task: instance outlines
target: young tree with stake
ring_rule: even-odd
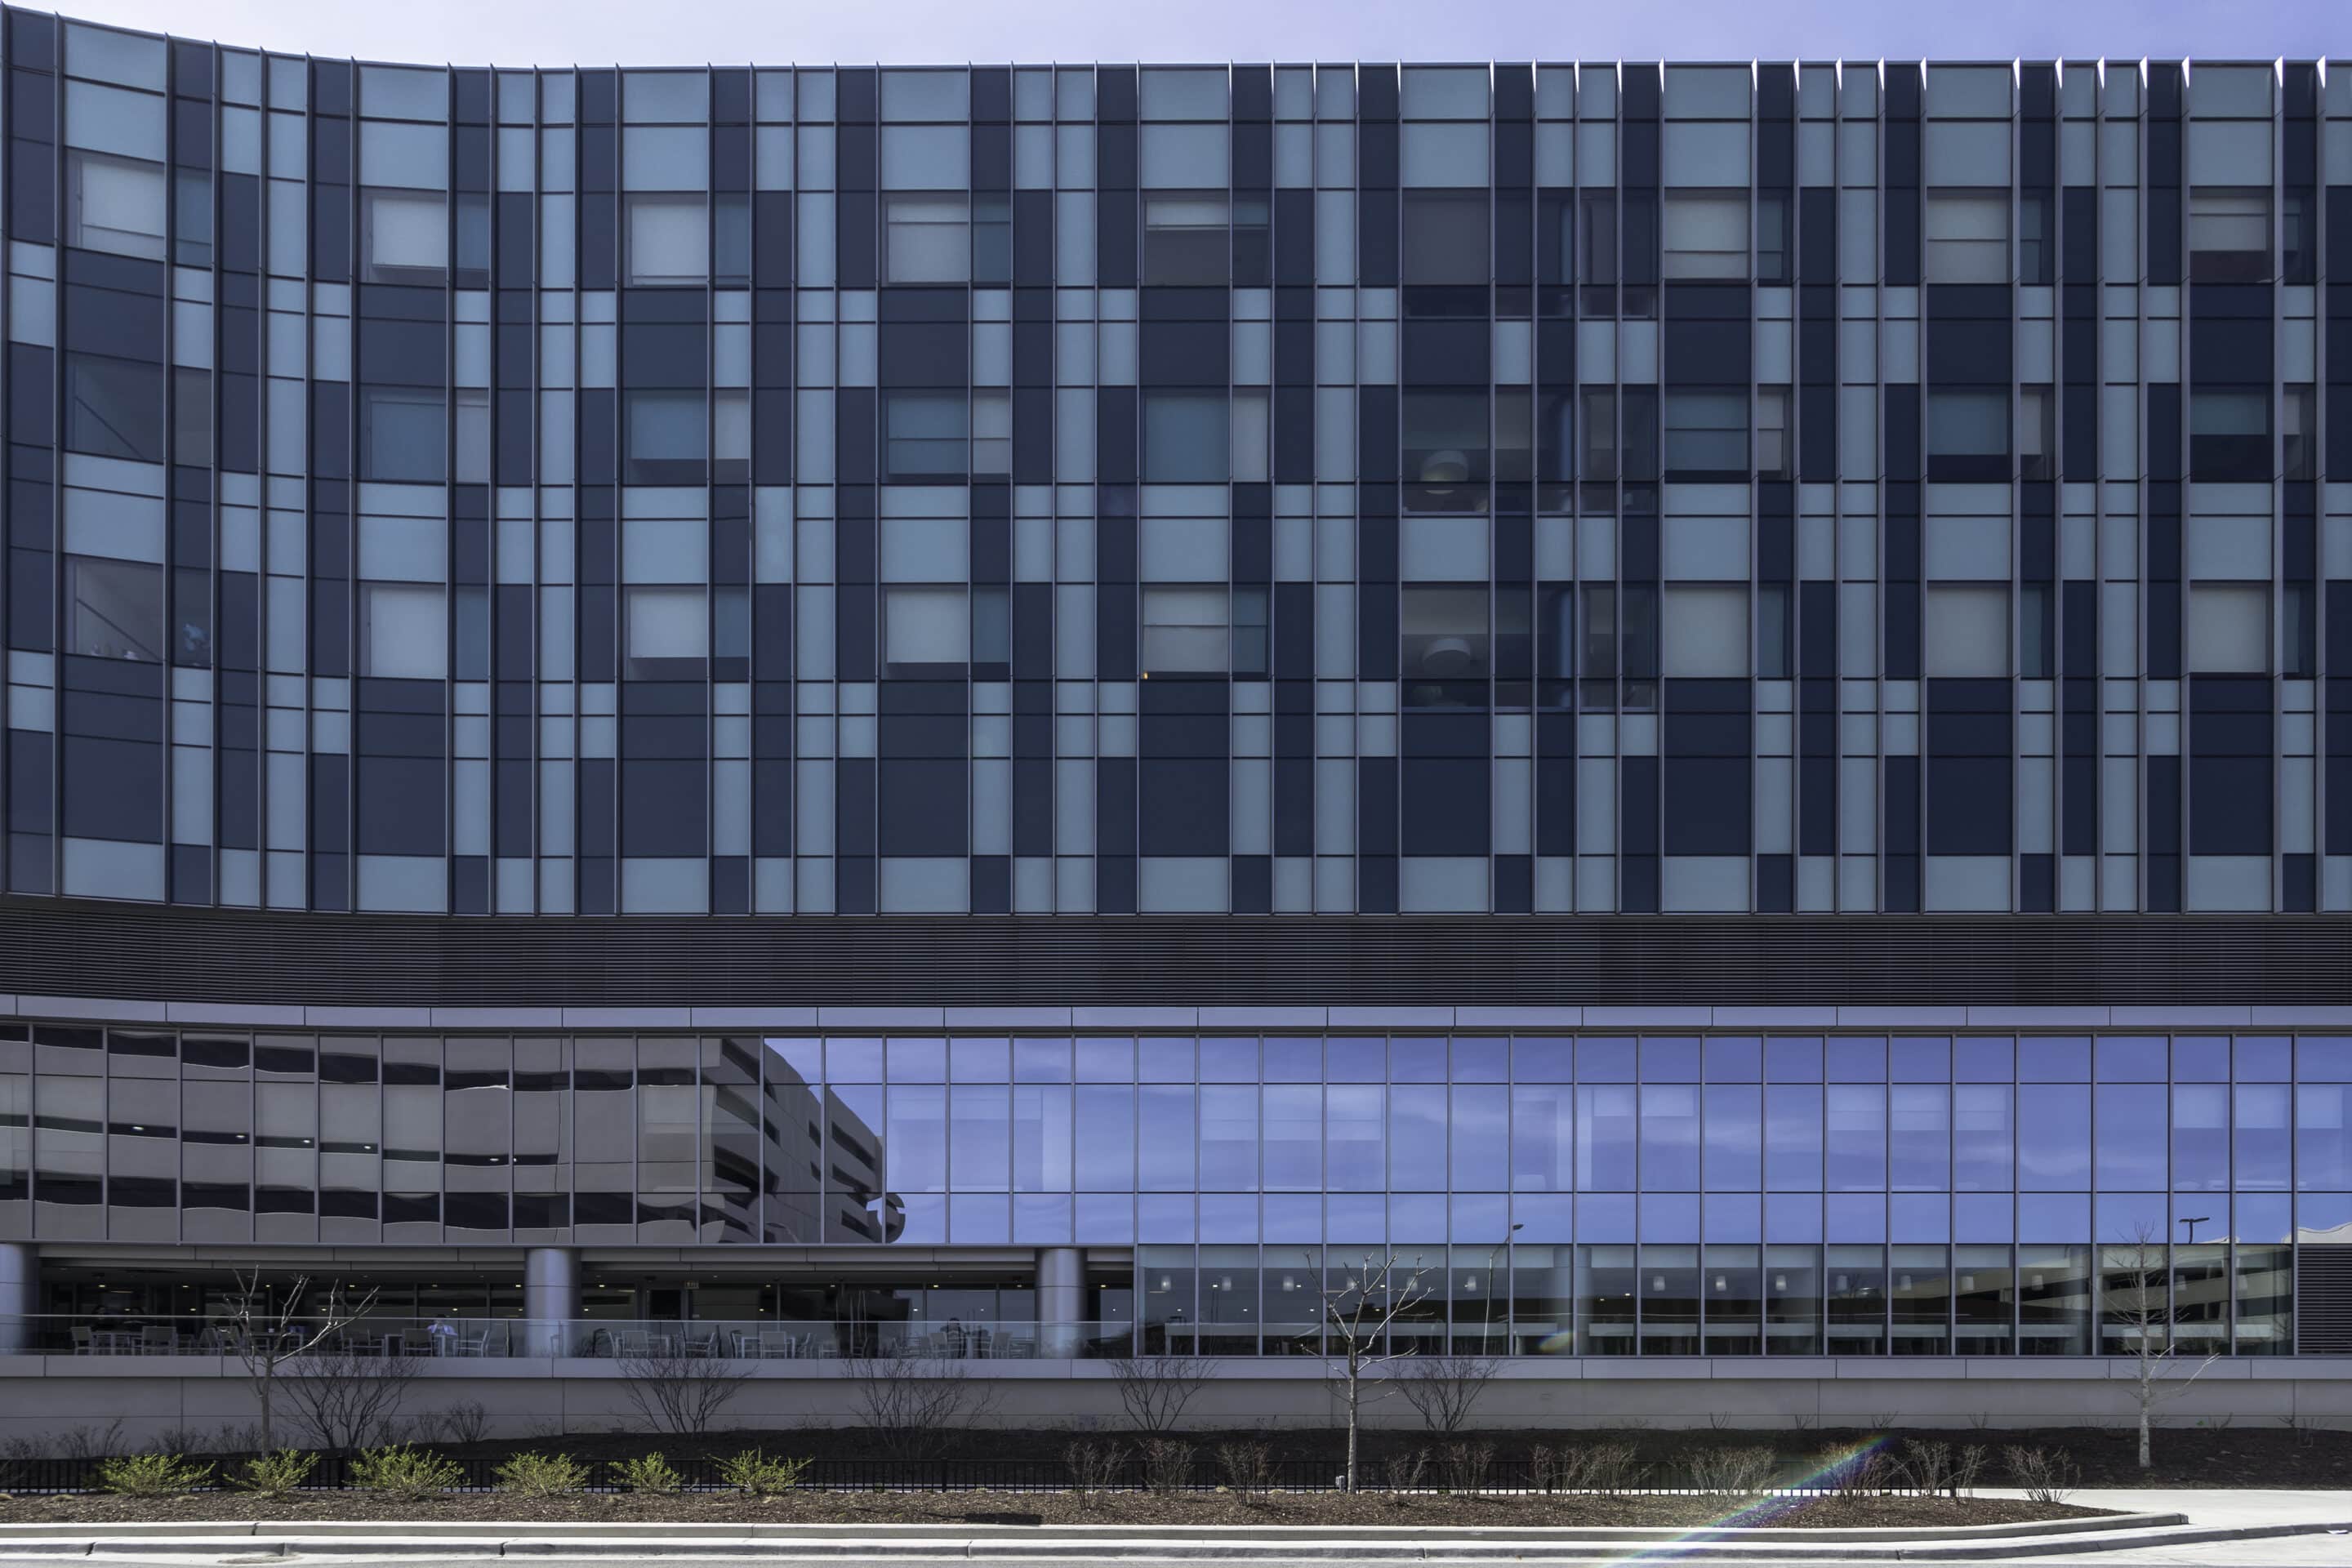
[[[1327,1272],[1320,1291],[1324,1331],[1329,1339],[1333,1380],[1343,1388],[1346,1415],[1346,1462],[1343,1489],[1351,1493],[1359,1489],[1360,1430],[1364,1382],[1412,1352],[1383,1350],[1393,1322],[1431,1295],[1425,1280],[1431,1269],[1415,1258],[1408,1267],[1393,1250],[1365,1255],[1360,1265],[1344,1269],[1345,1279],[1334,1282]]]

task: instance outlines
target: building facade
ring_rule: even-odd
[[[569,1365],[657,1338],[809,1363],[895,1349],[1085,1365],[1129,1352],[1246,1358],[1269,1387],[1328,1342],[1328,1295],[1396,1259],[1400,1346],[1503,1356],[1524,1399],[1624,1356],[1646,1378],[1893,1378],[1874,1358],[1949,1357],[1993,1389],[2104,1377],[2147,1345],[2230,1357],[2229,1400],[2336,1414],[2352,1323],[2352,75],[2311,61],[455,69],[321,60],[121,32],[10,9],[1,37],[6,726],[0,737],[0,1273],[21,1375],[74,1381],[73,1351],[203,1350],[252,1267],[374,1288],[382,1321],[451,1320],[469,1350]]]

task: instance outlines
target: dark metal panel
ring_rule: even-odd
[[[278,1005],[714,1005],[1438,1004],[2352,1005],[2352,923],[2337,917],[1908,917],[1165,918],[758,918],[464,919],[191,910],[39,899],[0,900],[0,993]]]

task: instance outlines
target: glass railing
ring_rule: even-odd
[[[1044,1321],[572,1319],[368,1316],[335,1325],[313,1317],[271,1326],[191,1315],[0,1315],[0,1355],[213,1357],[240,1363],[262,1357],[433,1359],[560,1358],[650,1363],[714,1359],[742,1362],[915,1359],[968,1362],[1102,1360],[1127,1357],[1330,1357],[1345,1354],[1347,1336],[1334,1325],[1314,1321],[1221,1322],[1159,1321]],[[2143,1331],[2115,1322],[1996,1324],[1731,1319],[1662,1313],[1517,1322],[1514,1326],[1399,1322],[1367,1347],[1381,1355],[1727,1357],[1792,1354],[1843,1356],[2129,1355]],[[2283,1324],[2177,1322],[2168,1337],[2183,1353],[2287,1354],[2293,1341]]]
[[[0,1354],[213,1357],[246,1361],[262,1358],[591,1358],[654,1363],[679,1360],[860,1360],[909,1358],[967,1361],[1103,1359],[1134,1354],[1132,1325],[1118,1321],[1034,1322],[825,1321],[768,1320],[555,1320],[368,1316],[338,1325],[317,1318],[267,1324],[188,1315],[182,1317],[41,1315],[0,1319]]]

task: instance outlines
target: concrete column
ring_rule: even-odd
[[[1040,1248],[1037,1266],[1036,1292],[1041,1356],[1053,1359],[1076,1359],[1080,1353],[1085,1331],[1079,1326],[1085,1312],[1084,1267],[1082,1253],[1075,1247]]]
[[[542,1347],[538,1353],[555,1355],[566,1353],[566,1324],[580,1317],[579,1254],[575,1247],[533,1247],[527,1250],[524,1266],[525,1317],[530,1321],[531,1337]]]
[[[0,1242],[0,1353],[29,1349],[36,1343],[37,1324],[34,1320],[39,1310],[39,1281],[37,1251],[30,1243]]]

